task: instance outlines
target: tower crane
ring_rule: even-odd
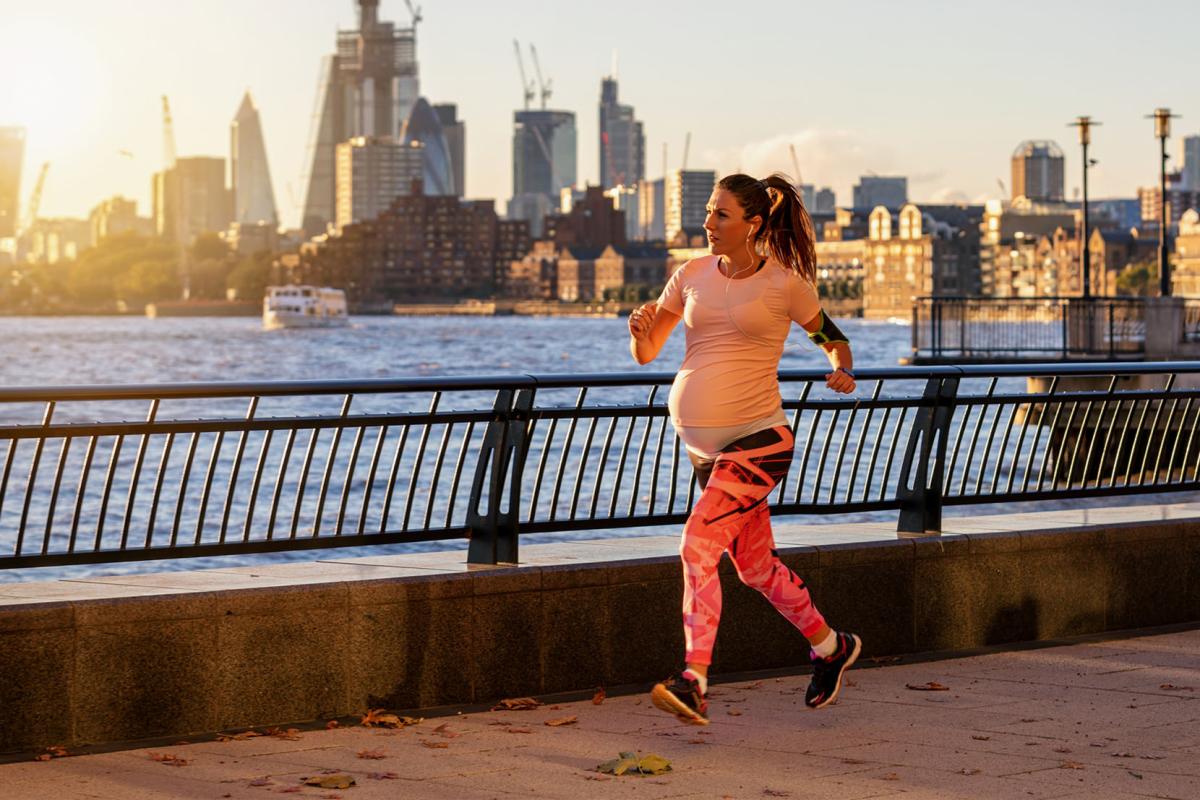
[[[791,158],[795,172],[795,185],[798,187],[802,185],[801,172],[796,150],[793,143],[789,143],[789,149]]]
[[[50,162],[42,163],[28,203],[24,221],[18,230],[27,231],[33,227],[38,215],[41,199]]]
[[[531,42],[530,47],[532,60],[540,92],[541,109],[545,110],[549,99],[552,93],[552,87],[551,80],[544,80],[540,69],[540,65],[535,46]]]
[[[409,0],[405,0],[405,3],[412,19],[411,25],[414,35],[417,27],[417,26],[423,19],[422,10],[419,6],[414,8],[413,3]]]
[[[519,69],[524,99],[524,107],[527,111],[535,95],[534,86],[533,82],[527,80],[523,59],[518,41],[515,38],[513,41],[515,53]]]

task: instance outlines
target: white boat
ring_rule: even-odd
[[[268,286],[263,301],[263,329],[327,327],[345,326],[349,323],[345,294],[341,289],[304,285]]]

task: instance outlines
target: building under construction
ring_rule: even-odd
[[[420,19],[419,12],[414,12],[410,28],[399,28],[378,18],[379,0],[358,0],[358,25],[357,29],[337,31],[337,51],[324,61],[310,140],[311,157],[302,226],[309,236],[323,233],[335,218],[336,202],[336,148],[339,143],[359,137],[400,138],[402,125],[419,97],[415,28]]]

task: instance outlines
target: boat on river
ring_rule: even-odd
[[[267,286],[263,302],[263,327],[267,330],[286,328],[338,327],[348,325],[347,305],[344,291],[335,288],[306,285]]]

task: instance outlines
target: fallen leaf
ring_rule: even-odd
[[[601,686],[596,688],[595,692],[592,699],[592,704],[600,706],[606,698],[606,690]]]
[[[1160,684],[1160,688],[1164,690],[1175,691],[1195,691],[1194,687],[1188,686],[1179,686],[1168,683]]]
[[[730,709],[727,711],[727,715],[736,717],[742,715],[742,712],[736,709]]]
[[[971,739],[982,741],[986,741],[990,740],[990,736],[982,735],[972,735]]]
[[[220,734],[217,738],[219,742],[240,741],[263,736],[264,734],[254,730],[248,730],[241,733],[235,734]]]
[[[397,774],[391,771],[382,773],[376,772],[368,773],[366,777],[373,780],[397,780],[401,777]]]
[[[36,757],[36,760],[43,761],[47,761],[53,758],[60,758],[68,755],[68,751],[62,746],[54,745],[56,746],[50,746],[45,749],[45,752]]]
[[[1135,778],[1139,779],[1143,779],[1143,775],[1132,771],[1133,770],[1127,770],[1128,774]]]
[[[445,749],[449,747],[448,742],[435,742],[427,740],[422,740],[421,744],[426,747],[432,749]]]
[[[330,720],[326,723],[325,730],[331,730],[336,729],[340,727],[338,720]]]
[[[525,727],[509,727],[504,729],[506,733],[515,734],[532,734],[532,729]]]
[[[949,687],[933,681],[922,684],[905,684],[906,688],[910,690],[921,691],[948,691]]]
[[[1071,748],[1067,747],[1054,747],[1054,752],[1065,754],[1072,752]]]
[[[698,738],[686,740],[688,744],[705,745],[709,744],[708,740]]]
[[[784,790],[777,790],[766,788],[762,792],[763,796],[776,797],[787,797],[791,796],[791,792]]]
[[[357,751],[357,757],[360,759],[377,760],[386,758],[386,754],[382,751],[376,750],[364,750]]]
[[[334,774],[311,777],[304,780],[305,785],[328,789],[346,789],[357,785],[355,780],[352,776],[345,774],[338,773]]]
[[[433,729],[432,733],[445,738],[456,738],[462,735],[448,728],[448,723],[444,723]]]
[[[672,770],[669,761],[655,754],[650,754],[640,757],[636,754],[631,752],[622,752],[617,759],[598,765],[595,771],[618,776],[628,774],[643,776],[648,775],[658,775]]]
[[[166,765],[180,767],[187,766],[191,761],[177,756],[173,754],[165,753],[156,753],[150,752],[149,757],[150,759]]]
[[[1081,770],[1085,768],[1084,765],[1078,762],[1067,760],[1069,761],[1064,761],[1060,764],[1060,768],[1067,769],[1072,769]]]
[[[567,717],[558,718],[545,721],[544,725],[552,727],[558,727],[575,724],[578,722],[577,716],[569,716]]]
[[[960,770],[960,774],[967,775],[974,775],[978,774],[982,771],[977,768],[973,768],[969,769],[965,768]]]
[[[285,729],[273,728],[269,728],[265,730],[266,735],[285,740],[297,740],[301,739],[299,730],[294,728]]]
[[[898,774],[893,772],[894,773],[889,773],[883,776],[883,780],[894,781],[900,780]]]
[[[505,710],[530,710],[538,707],[543,704],[539,701],[530,697],[521,697],[517,698],[510,698],[501,700],[498,704],[491,709],[492,711]]]
[[[359,724],[368,727],[397,728],[402,728],[422,722],[424,718],[402,717],[387,712],[383,709],[369,710]]]
[[[1111,757],[1126,758],[1131,758],[1136,757],[1134,753],[1128,752],[1118,752],[1109,753]]]
[[[52,756],[48,754],[40,754],[35,757],[35,761],[40,761],[44,762],[52,760]]]

